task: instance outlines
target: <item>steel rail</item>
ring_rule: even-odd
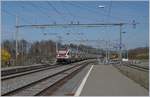
[[[55,76],[63,73],[74,68],[83,64],[82,62],[82,64],[78,64],[74,66],[68,68],[64,70],[58,72],[54,74],[39,80],[37,80],[31,83],[21,87],[8,92],[4,94],[1,95],[3,96],[7,96],[12,95],[19,92],[20,91],[28,87],[32,86],[41,82],[44,80],[51,78]]]
[[[53,65],[45,67],[44,67],[40,69],[30,70],[19,73],[6,76],[2,76],[1,79],[2,81],[5,80],[17,77],[30,74],[33,73],[45,70],[56,68],[60,66],[63,66],[61,65]]]
[[[135,65],[131,64],[133,65],[129,64],[125,64],[125,66],[135,69],[146,72],[150,71],[149,70],[149,68],[142,67],[142,66]]]

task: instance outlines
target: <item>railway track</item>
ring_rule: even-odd
[[[82,61],[84,62],[75,63],[71,65],[67,65],[59,66],[55,68],[51,69],[42,70],[38,72],[34,72],[19,76],[12,77],[4,80],[2,80],[1,85],[2,85],[1,94],[3,96],[13,96],[11,95],[18,96],[29,96],[40,95],[42,92],[58,83],[65,78],[69,76],[74,72],[78,71],[88,64],[90,62],[86,61]]]
[[[146,72],[150,71],[149,70],[149,68],[137,65],[131,64],[125,64],[125,66],[135,69]]]
[[[33,64],[35,65],[25,66],[18,66],[14,67],[2,68],[1,71],[1,76],[6,76],[19,73],[23,72],[30,71],[34,70],[48,67],[54,65],[58,65],[56,64],[50,64],[52,65],[48,64]]]
[[[63,66],[61,65],[56,65],[58,64],[55,65],[47,66],[33,70],[21,71],[23,72],[16,73],[9,75],[11,74],[3,76],[2,75],[1,80],[5,80],[17,77],[30,74],[32,73],[39,72],[44,70],[51,69],[55,68],[59,66]]]

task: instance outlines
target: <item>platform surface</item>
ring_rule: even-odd
[[[148,96],[149,94],[148,90],[147,90],[136,83],[132,80],[128,78],[119,72],[116,68],[111,65],[94,65],[92,70],[91,71],[81,92],[80,96]]]

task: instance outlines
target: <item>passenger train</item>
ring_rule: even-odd
[[[56,55],[57,63],[70,63],[80,61],[89,59],[93,59],[97,57],[96,55],[92,54],[85,54],[85,52],[79,51],[75,49],[69,48],[70,49],[67,48],[65,49],[60,49],[58,50]]]

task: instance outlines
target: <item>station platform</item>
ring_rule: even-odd
[[[80,89],[81,91],[79,95],[82,96],[147,96],[149,95],[149,91],[142,87],[138,84],[136,83],[132,80],[128,78],[124,75],[119,72],[116,68],[111,65],[93,65],[93,67],[84,85],[82,89]]]

